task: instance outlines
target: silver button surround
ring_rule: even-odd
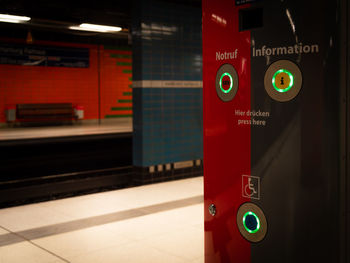
[[[216,76],[216,91],[218,96],[222,101],[227,102],[232,100],[235,96],[238,90],[239,83],[238,76],[238,75],[234,67],[230,64],[223,64],[218,70]],[[227,93],[225,93],[221,90],[220,85],[220,80],[221,76],[225,73],[229,73],[232,77],[233,85],[232,89]]]
[[[302,74],[298,66],[294,63],[288,60],[280,60],[271,64],[265,73],[264,82],[265,89],[268,95],[274,100],[281,102],[286,102],[291,100],[295,98],[299,93],[301,89],[302,85]],[[272,81],[274,75],[279,69],[284,69],[289,71],[294,77],[294,82],[293,87],[289,90],[285,92],[280,92],[276,90],[273,86]]]
[[[256,204],[249,202],[242,204],[239,208],[237,214],[236,221],[239,231],[244,238],[250,242],[255,243],[262,241],[265,237],[267,233],[267,227],[268,229],[266,217],[263,212],[260,207],[259,208]],[[245,214],[250,211],[254,213],[259,217],[260,223],[260,230],[255,233],[249,233],[245,228],[243,222],[243,218]]]

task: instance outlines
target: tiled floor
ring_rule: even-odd
[[[22,263],[41,262],[49,263],[70,262],[84,263],[127,262],[195,263],[204,262],[203,189],[202,177],[187,179],[119,190],[41,203],[4,209],[0,209],[0,263],[18,262]]]
[[[55,137],[76,136],[87,135],[106,134],[115,133],[132,132],[132,119],[119,119],[109,123],[97,124],[78,124],[57,126],[29,127],[0,128],[0,141],[13,140],[23,139],[46,138]]]

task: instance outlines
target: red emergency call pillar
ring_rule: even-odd
[[[235,262],[239,263],[258,262],[346,262],[348,254],[344,245],[348,220],[346,202],[347,185],[342,183],[345,179],[346,159],[344,155],[346,140],[346,108],[342,103],[346,98],[346,73],[348,69],[345,58],[347,50],[346,39],[348,8],[346,1],[259,0],[203,0],[203,69],[204,123],[204,183],[205,227],[205,262]]]

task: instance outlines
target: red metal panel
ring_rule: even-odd
[[[250,31],[239,32],[238,17],[239,7],[235,7],[235,2],[231,0],[222,0],[218,1],[206,0],[203,3],[203,66],[204,110],[204,170],[205,226],[205,262],[237,262],[241,263],[250,262],[250,244],[240,235],[236,223],[236,214],[240,204],[250,200],[242,197],[242,175],[250,175],[250,125],[239,125],[238,120],[250,119],[249,117],[236,115],[235,111],[239,110],[247,112],[250,108],[251,93],[250,88]],[[223,102],[217,95],[215,85],[216,73],[222,64],[230,64],[237,70],[239,81],[238,93],[230,102]],[[209,213],[208,208],[212,203],[218,208],[215,217]],[[236,56],[232,52],[236,52]]]

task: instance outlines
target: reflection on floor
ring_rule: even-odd
[[[35,262],[56,263],[63,262],[104,263],[113,262],[140,263],[144,262],[191,263],[204,262],[203,203],[203,181],[201,177],[187,179],[119,190],[29,205],[10,208],[0,210],[0,262]]]
[[[42,138],[56,137],[75,136],[90,135],[103,134],[115,133],[132,132],[132,119],[120,119],[112,122],[100,124],[78,124],[57,126],[35,127],[26,127],[4,128],[0,128],[0,141],[9,140],[25,139]]]

